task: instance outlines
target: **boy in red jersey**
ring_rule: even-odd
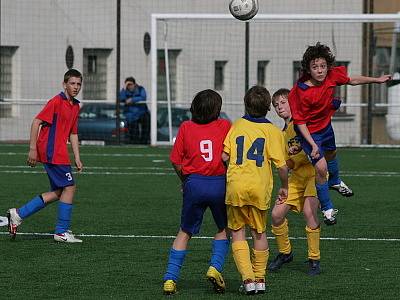
[[[218,230],[214,237],[212,248],[212,255],[206,277],[213,285],[216,292],[222,294],[225,290],[225,284],[221,274],[225,258],[229,248],[229,241],[225,230],[227,223],[226,206],[225,208],[226,169],[221,158],[224,139],[230,128],[230,122],[219,118],[222,102],[221,96],[213,90],[205,90],[198,93],[194,98],[191,105],[192,120],[183,122],[180,127],[170,157],[171,162],[178,176],[182,181],[183,199],[180,228],[171,248],[167,269],[164,278],[163,290],[165,294],[176,294],[176,284],[187,250],[187,245],[192,235],[199,232],[205,210],[209,207],[211,211]]]
[[[42,162],[49,178],[51,190],[35,197],[18,209],[14,208],[9,209],[7,214],[9,223],[9,232],[12,238],[15,238],[18,226],[28,217],[37,212],[53,201],[59,200],[57,224],[55,229],[54,240],[60,242],[74,243],[83,241],[74,236],[70,230],[70,224],[72,213],[72,204],[75,191],[75,185],[71,168],[67,145],[68,139],[71,144],[75,159],[75,164],[79,173],[82,169],[83,165],[80,159],[78,138],[77,131],[78,125],[79,101],[73,97],[78,95],[81,88],[82,80],[82,76],[80,72],[74,69],[70,69],[64,75],[63,87],[64,91],[49,100],[43,109],[35,118],[32,123],[30,135],[30,150],[28,155],[27,164],[33,168],[37,162]]]
[[[301,63],[302,67],[303,75],[292,89],[289,95],[289,102],[292,113],[293,121],[302,137],[301,142],[303,149],[310,158],[316,170],[316,184],[317,192],[321,205],[321,209],[324,214],[324,222],[328,225],[336,224],[335,211],[329,195],[329,188],[336,190],[344,196],[349,197],[354,194],[339,177],[339,169],[336,157],[336,147],[334,133],[331,124],[331,118],[336,110],[340,105],[340,100],[333,99],[334,93],[334,87],[347,84],[352,85],[356,85],[372,83],[384,83],[391,79],[391,75],[384,75],[378,78],[362,76],[356,76],[348,77],[346,68],[344,66],[334,67],[335,58],[328,47],[318,42],[315,46],[309,46],[305,52]],[[329,171],[329,179],[326,178]]]

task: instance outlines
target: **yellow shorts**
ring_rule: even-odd
[[[251,228],[257,231],[257,233],[262,233],[266,231],[267,216],[266,214],[267,210],[261,210],[253,206],[242,206],[242,207],[227,205],[228,228],[232,230],[237,230],[247,225]]]
[[[289,178],[288,193],[288,198],[285,203],[291,206],[291,210],[299,213],[303,211],[304,202],[306,197],[316,197],[317,195],[315,184],[315,174],[314,167],[310,164],[311,165],[304,166],[300,169],[296,170],[290,174]]]

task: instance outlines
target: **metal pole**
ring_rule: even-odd
[[[397,45],[398,35],[400,32],[400,22],[396,22],[395,25],[395,27],[392,34],[391,56],[390,62],[389,73],[393,75],[395,71],[396,59]],[[397,13],[400,14],[400,12]]]
[[[245,94],[249,88],[249,42],[250,38],[249,34],[250,30],[249,26],[249,22],[246,22],[245,25]]]
[[[120,57],[121,35],[121,0],[117,0],[117,16],[116,21],[117,19],[116,30],[116,118],[117,140],[119,145],[121,143],[120,128],[120,95],[119,97],[120,90],[119,85],[120,87]]]
[[[373,114],[373,109],[372,96],[373,88],[371,84],[369,84],[367,88],[368,93],[367,98],[368,96],[367,118],[367,144],[371,144],[372,142],[372,136]],[[373,76],[373,57],[375,49],[373,24],[369,22],[368,27],[368,37],[369,41],[368,58],[368,76]],[[369,2],[369,13],[373,13],[374,2],[375,1],[371,0]]]

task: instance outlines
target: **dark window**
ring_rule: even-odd
[[[266,87],[266,68],[269,62],[270,61],[263,61],[263,60],[257,62],[257,85]]]
[[[220,91],[224,90],[225,70],[225,66],[227,63],[227,61],[215,61],[214,76],[214,89]]]

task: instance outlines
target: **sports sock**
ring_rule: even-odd
[[[255,275],[253,271],[250,255],[250,250],[247,241],[237,241],[232,243],[232,247],[233,257],[238,270],[242,277],[243,281],[247,279],[255,280]]]
[[[334,207],[329,195],[329,191],[328,182],[323,183],[325,184],[320,184],[316,183],[317,194],[321,205],[321,210],[324,211],[330,209]]]
[[[56,226],[55,230],[55,234],[60,234],[65,232],[69,230],[72,213],[72,211],[73,205],[59,201],[58,208],[58,213]]]
[[[312,229],[307,226],[305,228],[307,237],[308,247],[308,258],[311,259],[316,260],[320,260],[320,247],[319,249],[320,241],[320,231],[321,231],[320,227],[314,228],[316,229]]]
[[[328,161],[327,162],[327,166],[329,175],[328,184],[330,186],[339,184],[341,181],[339,177],[339,167],[338,160],[336,157],[335,159]]]
[[[267,266],[268,256],[269,258],[269,249],[265,250],[261,250],[261,251],[253,249],[252,265],[254,274],[256,279],[265,279]]]
[[[229,240],[225,239],[226,240],[213,240],[212,245],[212,255],[210,261],[210,265],[217,269],[220,273],[221,271],[222,273],[225,260],[225,258],[229,250]]]
[[[291,246],[288,233],[289,233],[288,224],[288,222],[286,218],[285,218],[284,222],[280,225],[276,227],[272,225],[271,224],[272,229],[271,232],[275,235],[277,244],[278,246],[278,250],[280,253],[289,254],[291,251]]]
[[[41,195],[40,195],[38,196],[37,196],[32,199],[20,208],[17,211],[18,215],[23,219],[24,219],[39,211],[40,210],[45,207],[45,203]]]
[[[166,272],[164,276],[164,281],[169,280],[174,280],[175,282],[178,280],[181,268],[183,264],[187,251],[188,250],[176,250],[172,248],[171,247],[168,263]]]

